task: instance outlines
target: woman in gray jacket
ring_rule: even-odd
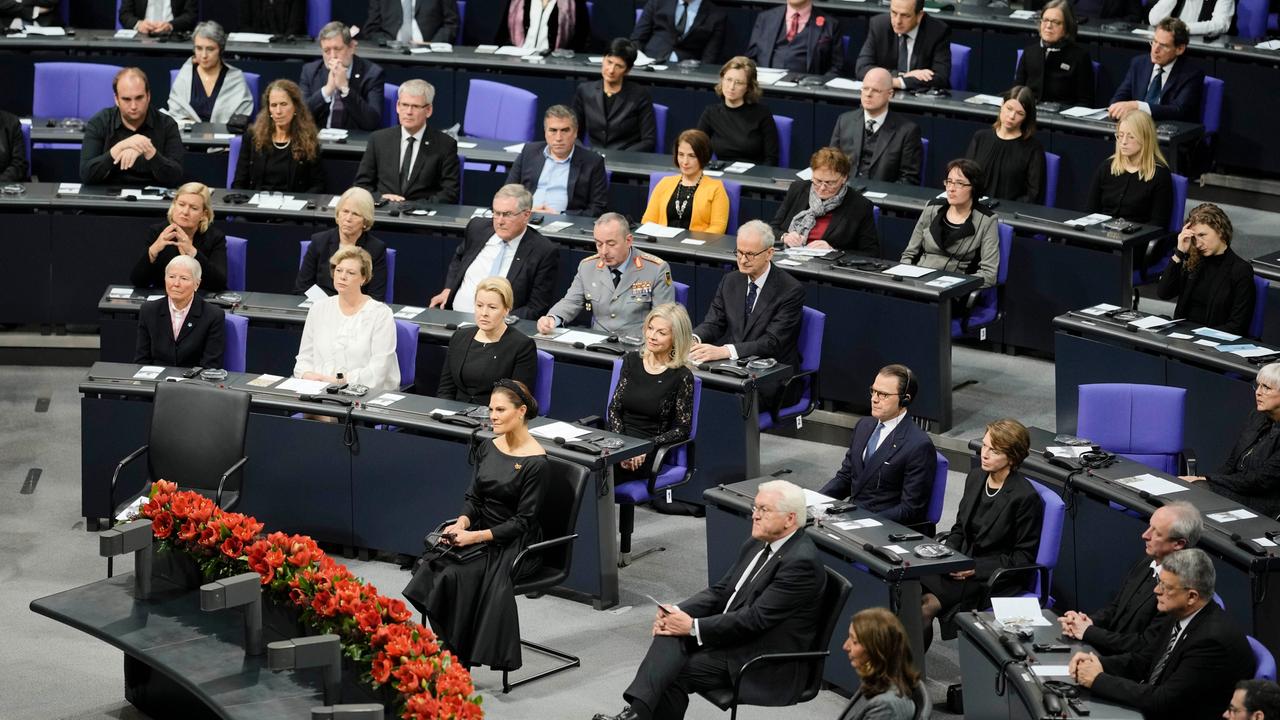
[[[978,276],[983,280],[983,289],[995,285],[1000,261],[997,217],[987,208],[974,200],[984,195],[985,185],[982,168],[972,160],[962,158],[950,161],[947,166],[945,185],[946,200],[933,200],[922,212],[900,261],[907,264]]]
[[[178,122],[202,122],[225,123],[234,115],[252,115],[253,99],[242,71],[222,62],[227,36],[225,31],[217,22],[205,21],[197,25],[192,33],[194,50],[192,60],[183,64],[173,81],[167,105],[168,113]]]
[[[910,646],[902,622],[887,608],[868,608],[855,614],[851,621],[848,638],[843,646],[860,681],[859,689],[841,714],[838,720],[910,720],[929,717],[931,706],[920,675],[914,668]]]

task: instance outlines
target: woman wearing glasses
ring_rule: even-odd
[[[173,82],[167,104],[168,113],[179,122],[202,122],[225,123],[234,115],[251,115],[253,108],[253,99],[242,71],[227,64],[222,60],[228,33],[216,21],[205,21],[197,25],[192,32],[193,56],[191,60],[183,63]]]
[[[1163,300],[1176,300],[1174,316],[1239,335],[1247,335],[1253,315],[1256,296],[1252,265],[1238,256],[1230,247],[1233,231],[1231,220],[1222,209],[1212,203],[1202,203],[1192,210],[1177,238],[1177,245],[1169,264],[1160,277],[1156,293]]]
[[[947,271],[980,276],[983,282],[982,288],[993,287],[996,281],[1000,261],[997,218],[989,209],[974,201],[985,193],[985,182],[982,170],[973,160],[957,159],[948,163],[944,182],[946,199],[930,201],[922,212],[900,262]]]
[[[1147,113],[1135,109],[1127,112],[1120,118],[1115,135],[1116,141],[1116,152],[1098,167],[1093,179],[1086,208],[1091,213],[1101,213],[1134,222],[1161,227],[1168,226],[1173,202],[1173,181],[1166,162],[1158,146],[1155,125]]]
[[[1095,83],[1093,64],[1086,49],[1076,43],[1077,25],[1069,0],[1050,0],[1041,11],[1038,42],[1024,48],[1022,58],[1015,71],[1015,85],[1029,86],[1039,102],[1054,102],[1069,106],[1094,107]]]
[[[1036,114],[1035,97],[1030,89],[1024,86],[1015,86],[1001,95],[1002,103],[998,117],[991,127],[978,130],[971,139],[965,157],[975,161],[985,171],[987,192],[991,197],[1039,204],[1044,199],[1045,181],[1045,158],[1043,146],[1034,136],[1036,128]]]
[[[775,122],[769,109],[759,102],[763,93],[758,83],[755,62],[746,57],[738,56],[726,61],[720,72],[720,81],[714,88],[724,101],[708,105],[696,126],[710,138],[713,152],[719,160],[730,162],[742,161],[776,167],[779,159],[779,140]]]
[[[847,185],[851,164],[850,159],[837,147],[824,147],[815,152],[810,159],[811,180],[797,180],[791,183],[785,198],[771,224],[775,232],[788,247],[806,247],[818,249],[837,249],[850,253],[875,257],[880,253],[873,204]]]
[[[1255,412],[1251,413],[1230,455],[1217,472],[1202,476],[1182,476],[1183,480],[1190,482],[1206,482],[1213,491],[1269,517],[1280,518],[1280,363],[1270,363],[1259,370],[1255,382]]]
[[[711,144],[706,134],[699,130],[685,130],[677,139],[673,155],[679,174],[663,177],[653,189],[642,222],[682,228],[698,232],[725,234],[728,225],[729,199],[723,184],[719,179],[707,177],[702,170],[711,159]]]

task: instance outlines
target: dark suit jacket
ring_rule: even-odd
[[[921,131],[916,124],[902,117],[890,109],[876,134],[889,133],[881,139],[871,161],[867,179],[918,185],[921,171],[922,148]],[[838,147],[850,158],[853,168],[851,175],[856,176],[863,144],[863,136],[866,122],[863,110],[859,109],[841,114],[834,128],[829,145]]]
[[[198,293],[193,298],[191,307],[176,342],[173,336],[168,297],[163,297],[143,303],[140,309],[134,363],[175,367],[222,368],[224,345],[224,311],[218,306],[205,302]]]
[[[424,41],[452,43],[456,42],[459,25],[459,17],[455,0],[416,0],[414,18],[418,25]],[[400,0],[369,0],[368,16],[360,37],[375,42],[382,40],[395,40],[403,23],[402,4]]]
[[[1156,599],[1154,593],[1156,579],[1150,564],[1152,559],[1144,554],[1128,571],[1122,584],[1110,603],[1090,615],[1093,624],[1086,630],[1082,639],[1100,653],[1115,654],[1137,650],[1144,644],[1144,635],[1157,616]]]
[[[198,0],[169,0],[173,17],[171,22],[174,32],[187,32],[192,31],[198,21]],[[119,7],[119,20],[122,27],[126,29],[133,29],[139,20],[145,19],[147,10],[148,0],[121,0]]]
[[[429,126],[424,129],[421,147],[417,150],[406,188],[400,188],[401,140],[401,127],[397,125],[376,131],[370,135],[366,149],[361,160],[354,184],[378,195],[389,193],[401,195],[408,201],[420,201],[428,203],[454,203],[458,202],[460,169],[456,140]]]
[[[851,187],[841,204],[830,213],[830,222],[821,238],[833,247],[850,253],[875,257],[879,256],[879,241],[874,219],[874,209],[872,203]],[[812,181],[796,180],[791,185],[771,224],[778,237],[787,232],[791,222],[796,215],[808,209]]]
[[[312,235],[310,244],[300,264],[295,282],[294,293],[303,294],[314,284],[319,286],[330,296],[335,295],[329,261],[340,245],[340,235],[336,227]],[[386,246],[382,241],[366,231],[356,240],[356,245],[364,249],[370,254],[373,265],[373,275],[363,289],[364,293],[381,302],[385,297],[387,281]]]
[[[1211,600],[1191,621],[1183,631],[1156,682],[1148,684],[1144,681],[1168,644],[1171,625],[1162,622],[1164,632],[1154,635],[1142,649],[1128,653],[1101,657],[1104,672],[1095,679],[1091,689],[1094,695],[1138,709],[1150,720],[1161,718],[1216,718],[1231,698],[1235,682],[1253,677],[1256,663],[1244,632]]]
[[[706,64],[720,62],[727,19],[725,10],[713,4],[711,0],[703,0],[692,25],[683,36],[677,36],[675,22],[678,0],[648,0],[630,38],[639,44],[645,54],[656,59],[659,63],[668,61],[673,51],[680,60],[694,58]]]
[[[820,492],[831,497],[851,499],[862,506],[888,519],[905,524],[923,522],[934,483],[937,464],[935,447],[927,434],[916,425],[908,414],[901,419],[892,433],[882,439],[875,453],[864,463],[863,454],[878,421],[870,416],[860,419],[853,430],[850,447],[839,470]]]
[[[1194,122],[1201,121],[1203,87],[1205,72],[1189,62],[1185,55],[1177,60],[1165,81],[1159,102],[1151,106],[1151,117],[1157,122],[1164,120]],[[1111,103],[1132,100],[1142,101],[1145,97],[1154,71],[1154,67],[1147,53],[1133,58],[1124,79],[1111,99]]]
[[[743,318],[747,285],[746,275],[736,269],[726,274],[720,283],[704,320],[693,331],[703,342],[710,344],[734,344],[740,358],[754,355],[774,359],[795,367],[800,366],[797,342],[805,296],[803,286],[783,269],[775,265],[770,269],[764,286],[760,291],[750,317]]]
[[[801,527],[769,558],[754,577],[734,594],[734,587],[763,545],[762,541],[750,539],[744,544],[734,565],[718,582],[677,605],[682,611],[697,619],[704,648],[724,651],[728,656],[728,666],[733,677],[746,661],[759,654],[770,652],[795,652],[809,649],[819,620],[818,614],[826,580],[825,570],[813,543]],[[786,696],[803,681],[805,673],[795,664],[792,669],[749,674],[742,685],[742,702],[755,702],[751,699]],[[732,595],[733,601],[726,610]]]
[[[21,18],[29,24],[32,20],[32,14],[35,8],[41,8],[45,10],[34,22],[39,26],[60,26],[62,22],[61,14],[57,11],[59,4],[58,0],[0,0],[0,19],[7,25],[17,18]]]
[[[614,97],[610,112],[606,115],[605,111],[602,79],[592,82],[579,84],[575,92],[573,109],[579,120],[580,138],[587,138],[595,149],[614,149],[644,152],[666,152],[666,148],[656,148],[657,129],[652,99],[647,89],[631,81],[624,81],[620,92]]]
[[[270,4],[265,0],[240,0],[240,24],[239,31],[248,32],[268,33],[274,35],[294,35],[301,36],[307,34],[306,18],[307,10],[306,0],[275,0]]]
[[[7,182],[24,182],[29,179],[29,161],[19,119],[13,114],[0,110],[0,181]]]
[[[1253,411],[1230,454],[1218,470],[1206,476],[1210,488],[1217,493],[1273,518],[1280,516],[1280,436],[1274,433],[1261,436],[1269,431],[1272,425],[1269,416],[1261,412]],[[1237,469],[1240,460],[1250,447],[1255,447],[1244,470]]]
[[[345,111],[345,122],[340,126],[346,129],[372,131],[382,128],[382,113],[384,101],[384,73],[381,67],[356,55],[352,64],[348,95],[343,100]],[[299,84],[307,106],[310,110],[318,127],[323,128],[327,126],[330,107],[325,101],[321,91],[328,79],[328,70],[321,59],[304,64],[300,77]]]
[[[1094,108],[1095,80],[1092,62],[1086,48],[1069,40],[1064,40],[1054,52],[1050,53],[1051,63],[1046,67],[1046,50],[1037,42],[1024,47],[1022,58],[1015,71],[1014,85],[1024,85],[1030,87],[1039,100]]]
[[[784,25],[787,7],[779,7],[764,11],[757,16],[745,55],[762,67],[784,68],[790,71],[818,75],[839,75],[844,65],[843,47],[838,34],[838,22],[834,16],[819,12],[816,7],[812,8],[808,22],[791,43],[804,43],[803,53],[776,46]]]
[[[264,188],[267,159],[267,153],[257,150],[251,132],[245,134],[242,139],[235,176],[231,186],[236,189],[260,190]],[[323,191],[325,176],[318,150],[316,157],[310,161],[297,159],[291,152],[289,158],[288,179],[284,188],[271,188],[286,192],[298,192],[319,193]]]
[[[994,521],[981,527],[968,528],[980,495],[986,492],[987,473],[979,466],[971,470],[966,479],[964,493],[958,509],[955,524],[944,540],[946,544],[975,559],[976,580],[985,582],[997,568],[1035,564],[1043,523],[1043,502],[1025,477],[1015,471],[1009,474],[1000,492],[993,499],[998,505]],[[1018,573],[1005,574],[992,590],[992,596],[1004,595],[1024,587],[1028,578]]]
[[[514,306],[512,314],[523,319],[536,319],[546,314],[556,299],[555,288],[558,277],[558,248],[533,228],[527,228],[506,276],[513,288]],[[470,221],[464,231],[464,239],[457,249],[447,271],[446,286],[450,291],[450,299],[445,309],[452,309],[452,300],[461,284],[467,269],[479,254],[493,233],[492,220],[477,216]]]
[[[935,78],[928,84],[914,78],[903,78],[907,90],[923,87],[950,88],[951,60],[950,44],[951,30],[947,24],[926,14],[921,19],[910,60],[910,69],[932,69]],[[868,35],[858,55],[856,63],[856,77],[861,80],[871,68],[876,67],[886,68],[891,74],[897,75],[898,39],[892,28],[889,16],[884,14],[872,18],[869,24]]]
[[[192,240],[197,252],[195,258],[201,267],[202,279],[199,289],[204,292],[221,292],[227,289],[227,270],[226,241],[224,233],[213,224],[203,233],[197,233]],[[166,227],[167,222],[150,225],[145,236],[141,254],[131,273],[130,280],[135,287],[152,288],[163,288],[166,265],[179,253],[175,246],[166,247],[158,253],[155,262],[150,261],[148,248]]]
[[[597,217],[605,212],[608,199],[608,185],[606,179],[604,158],[597,153],[578,144],[574,149],[570,162],[568,185],[568,203],[565,214],[592,217]],[[509,171],[506,182],[522,184],[531,194],[535,192],[546,161],[543,153],[547,142],[527,142]]]

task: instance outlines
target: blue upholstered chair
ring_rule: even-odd
[[[669,107],[666,105],[654,102],[652,106],[655,117],[656,131],[656,137],[655,152],[659,154],[665,154],[671,149],[666,146],[667,122]],[[637,13],[642,12],[638,8]]]
[[[464,113],[463,128],[465,136],[493,139],[512,142],[527,142],[535,139],[537,103],[537,96],[526,90],[513,86],[486,80],[471,79]]]
[[[246,372],[248,317],[225,312],[224,317],[224,347],[222,367],[229,372]]]
[[[37,118],[76,118],[87,120],[99,111],[114,104],[113,78],[122,66],[91,63],[61,62],[36,62],[34,66],[34,77],[32,103],[32,115]]]
[[[921,155],[919,185],[922,187],[926,187],[926,178],[929,165],[928,165],[930,141],[928,137],[921,137]]]
[[[793,118],[787,116],[774,114],[773,116],[777,131],[779,146],[779,159],[778,163],[780,167],[790,167],[792,136],[794,122]]]
[[[818,405],[819,370],[826,314],[805,305],[802,309],[802,317],[797,343],[801,356],[799,368],[786,382],[777,396],[779,404],[794,394],[793,388],[798,386],[802,388],[797,400],[785,408],[780,406],[762,409],[759,419],[759,427],[763,432],[792,418],[808,416]]]
[[[466,11],[466,0],[457,0],[457,7],[459,22],[457,35],[455,41],[455,45],[464,45],[464,34]]]
[[[955,90],[968,90],[969,64],[971,48],[962,44],[950,43],[951,63],[950,87]]]
[[[383,90],[383,110],[382,127],[391,127],[398,124],[398,116],[396,110],[396,105],[398,101],[399,84],[384,83]]]
[[[1255,296],[1255,304],[1249,328],[1249,337],[1260,339],[1264,328],[1265,311],[1269,282],[1266,278],[1254,274]]]
[[[1187,390],[1183,388],[1125,383],[1104,383],[1079,385],[1077,435],[1090,440],[1104,449],[1171,474],[1178,474],[1183,447],[1183,430]]]
[[[1065,514],[1065,504],[1062,498],[1043,484],[1034,480],[1028,480],[1042,500],[1044,506],[1041,536],[1034,565],[1000,568],[994,572],[989,580],[989,585],[994,585],[1000,576],[1008,572],[1022,572],[1035,570],[1034,582],[1028,584],[1026,591],[1016,597],[1038,597],[1042,608],[1052,607],[1052,599],[1050,592],[1052,573],[1058,561],[1061,538]]]
[[[1046,151],[1044,154],[1045,160],[1045,185],[1044,204],[1049,207],[1056,207],[1057,192],[1060,173],[1061,159],[1060,155]]]
[[[543,416],[549,416],[551,404],[554,369],[554,356],[542,350],[537,350],[537,370],[535,386],[532,390],[535,400],[539,407],[539,414]]]
[[[1172,237],[1166,236],[1150,240],[1145,249],[1136,259],[1138,265],[1133,274],[1133,282],[1134,286],[1155,282],[1170,262],[1174,246]],[[1181,230],[1185,216],[1189,182],[1187,176],[1171,173],[1174,196],[1167,230],[1175,236]]]
[[[1246,636],[1255,657],[1256,665],[1254,679],[1275,681],[1277,677],[1277,669],[1274,655],[1253,636]]]
[[[1205,135],[1211,138],[1217,133],[1220,127],[1225,82],[1217,77],[1207,76],[1204,79],[1203,91],[1202,124],[1204,128]]]
[[[413,322],[403,319],[396,318],[396,353],[400,376],[400,386],[405,389],[413,387],[416,376],[416,360],[418,347],[419,327]]]
[[[1003,317],[1001,297],[1008,275],[1009,261],[1012,247],[1013,227],[1003,222],[998,224],[998,233],[1000,253],[1000,259],[995,286],[977,291],[972,297],[967,316],[960,318],[953,318],[951,330],[953,338],[967,335],[994,324]]]
[[[28,176],[32,175],[33,162],[31,134],[31,125],[24,123],[20,123],[20,129],[23,139],[28,167]]]
[[[246,284],[246,271],[247,239],[233,236],[226,236],[227,276],[227,286],[229,290],[243,292]]]
[[[244,136],[236,134],[232,136],[229,141],[227,168],[225,184],[225,188],[232,188],[234,183],[235,176],[238,165],[238,158],[243,144]]]
[[[926,535],[933,536],[937,535],[938,524],[941,520],[945,499],[949,467],[949,462],[942,453],[935,451],[936,459],[936,465],[935,474],[926,511],[926,516],[924,522],[908,525],[913,529]]]
[[[687,311],[689,307],[688,300],[690,286],[687,284],[676,281],[673,284],[675,301],[686,308]]]
[[[1236,4],[1235,13],[1237,36],[1243,39],[1254,40],[1262,38],[1267,32],[1268,8],[1269,4],[1267,0],[1239,0]]]
[[[314,38],[318,37],[319,34],[324,25],[331,21],[332,17],[332,0],[307,0],[307,12],[306,25],[308,34]]]

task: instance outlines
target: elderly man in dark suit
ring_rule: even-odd
[[[1136,708],[1147,718],[1209,718],[1217,716],[1231,700],[1235,683],[1254,676],[1255,659],[1243,631],[1212,600],[1216,576],[1212,561],[1204,551],[1192,548],[1175,552],[1165,557],[1155,589],[1158,610],[1164,615],[1160,631],[1138,650],[1111,656],[1080,652],[1072,657],[1069,667],[1072,677],[1096,696]]]
[[[198,21],[198,0],[170,0],[164,4],[163,12],[152,14],[149,0],[120,0],[118,16],[121,27],[128,29],[133,29],[145,34],[155,34],[189,32],[193,29]]]
[[[460,168],[456,140],[426,124],[433,111],[434,89],[427,81],[415,79],[402,83],[396,107],[400,122],[398,126],[379,130],[371,134],[353,184],[392,202],[441,203],[457,203],[459,194]]]
[[[384,74],[381,67],[355,55],[359,43],[352,38],[349,27],[338,21],[333,21],[323,27],[317,37],[322,53],[322,59],[307,63],[301,72],[299,84],[306,104],[313,116],[318,127],[373,131],[381,127],[382,119]]]
[[[926,16],[924,12],[924,0],[891,0],[889,14],[876,16],[869,23],[868,35],[859,53],[856,63],[856,77],[863,78],[874,66],[888,69],[893,77],[893,86],[898,89],[913,90],[923,87],[932,88],[949,88],[951,69],[950,41],[951,30],[944,22]]]
[[[446,275],[446,288],[429,300],[429,308],[442,307],[464,312],[474,312],[475,289],[482,279],[492,276],[506,277],[513,289],[513,307],[511,314],[523,319],[536,319],[546,314],[556,298],[555,289],[558,276],[558,249],[537,231],[527,227],[531,216],[532,196],[522,185],[508,184],[499,189],[492,201],[492,220],[482,217],[474,217],[466,227],[463,241],[457,248]]]
[[[402,0],[369,0],[367,19],[362,29],[362,36],[373,42],[397,40],[412,43],[426,43],[435,42],[454,43],[457,37],[459,22],[456,0],[411,0],[413,7],[412,22],[405,24]]]
[[[923,151],[920,128],[893,112],[888,104],[894,92],[889,72],[882,68],[874,68],[865,75],[861,89],[861,108],[843,114],[837,119],[829,145],[840,148],[851,160],[853,177],[915,185],[919,184]]]
[[[605,212],[608,196],[604,157],[577,143],[578,121],[573,111],[564,105],[552,105],[544,114],[544,142],[527,142],[508,173],[507,183],[519,183],[533,194],[533,211],[596,217]]]
[[[660,61],[675,62],[692,59],[708,64],[720,61],[724,39],[727,17],[726,11],[711,0],[647,0],[630,38],[640,45],[645,54]]]
[[[167,296],[144,303],[140,308],[134,363],[176,367],[221,367],[224,347],[224,313],[222,309],[206,302],[196,294],[201,280],[201,266],[193,257],[177,254],[166,266],[165,288]]]
[[[741,667],[750,659],[762,653],[803,651],[811,645],[816,630],[819,602],[827,579],[815,546],[804,531],[806,509],[803,490],[790,482],[775,480],[760,484],[753,506],[751,539],[744,544],[733,567],[714,585],[676,605],[660,605],[653,626],[653,641],[624,697],[630,705],[614,716],[597,714],[594,720],[677,720],[684,717],[691,692],[732,687]],[[789,694],[792,688],[804,682],[804,671],[798,667],[749,674],[742,680],[741,695],[743,702]]]
[[[1124,79],[1113,96],[1107,113],[1116,120],[1131,109],[1138,109],[1148,113],[1156,123],[1163,120],[1197,122],[1201,119],[1204,71],[1183,59],[1190,37],[1187,26],[1178,18],[1165,18],[1156,25],[1149,55],[1134,57]]]
[[[908,417],[908,407],[918,391],[916,378],[907,366],[892,364],[880,369],[871,388],[871,416],[859,420],[852,433],[850,447],[838,472],[821,490],[822,494],[841,499],[846,498],[888,519],[904,524],[923,523],[934,481],[937,461],[936,450],[928,435]]]
[[[812,0],[787,0],[786,6],[766,10],[757,16],[745,55],[753,60],[761,67],[777,68],[810,75],[840,74],[844,64],[843,48],[837,31],[838,21],[832,16],[819,12],[814,6]]]

